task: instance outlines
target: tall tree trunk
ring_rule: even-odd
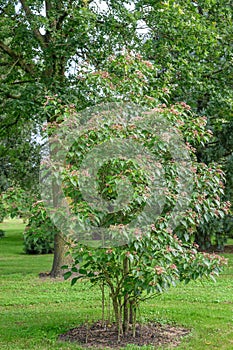
[[[54,278],[63,276],[64,272],[65,272],[61,267],[65,265],[69,265],[72,261],[72,257],[70,255],[66,256],[66,254],[68,250],[68,245],[66,239],[67,239],[63,234],[62,232],[58,231],[57,231],[54,237],[54,254],[52,268],[50,272],[50,277]],[[53,202],[53,206],[56,211],[56,209],[58,210],[61,204],[61,200],[62,200],[60,184],[58,184],[56,178],[53,179],[52,188]],[[50,148],[51,155],[53,155],[53,152],[56,152],[56,150],[52,150],[52,152]]]
[[[71,261],[71,257],[65,255],[67,251],[67,246],[65,241],[61,233],[56,233],[54,239],[54,255],[52,267],[50,274],[50,277],[54,278],[59,277],[60,277],[64,274],[64,270],[61,267],[70,263]]]

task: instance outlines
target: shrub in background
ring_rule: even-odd
[[[2,195],[0,195],[0,223],[3,222],[3,221],[7,214],[6,215],[6,210],[4,205]]]
[[[18,217],[23,218],[25,222],[30,216],[30,208],[33,202],[35,202],[37,196],[38,195],[29,191],[26,191],[19,186],[17,185],[13,185],[15,186],[10,187],[4,192],[1,194],[0,201],[0,221],[2,221],[6,217],[14,218]]]
[[[5,231],[4,231],[0,229],[0,238],[3,238],[5,235]]]
[[[24,249],[26,254],[44,254],[53,253],[54,249],[54,240],[55,228],[51,221],[47,215],[43,205],[42,201],[37,201],[39,202],[34,203],[31,210],[31,216],[28,225],[25,230],[24,235]]]

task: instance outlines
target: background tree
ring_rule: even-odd
[[[147,29],[146,33],[142,34],[143,47],[146,57],[152,61],[158,69],[156,76],[158,83],[163,82],[166,93],[166,98],[169,103],[174,103],[178,101],[184,101],[190,105],[193,111],[200,115],[206,116],[208,120],[207,127],[212,130],[214,137],[210,143],[205,143],[204,147],[200,145],[197,151],[199,161],[209,162],[217,161],[224,165],[224,169],[227,173],[225,196],[226,200],[232,200],[232,153],[233,149],[232,136],[232,91],[233,81],[232,58],[232,1],[174,1],[170,0],[165,2],[143,1],[138,1],[136,5],[137,10],[141,12],[142,21]],[[222,246],[223,240],[219,238],[230,228],[225,225],[229,220],[224,219],[212,222],[211,231],[209,225],[199,228],[196,239],[203,248],[208,248],[211,243],[211,234],[217,238],[219,247]]]
[[[0,49],[2,54],[1,65],[6,72],[1,78],[1,103],[5,113],[1,119],[1,127],[8,130],[12,127],[22,129],[28,121],[40,125],[45,121],[50,122],[57,118],[55,113],[44,113],[43,106],[45,95],[56,95],[66,104],[72,102],[79,96],[79,109],[89,103],[87,97],[83,96],[74,77],[78,75],[80,63],[85,61],[89,66],[98,67],[99,63],[105,60],[115,51],[130,45],[136,28],[136,21],[132,15],[132,11],[126,7],[124,1],[112,1],[108,2],[106,10],[102,11],[98,4],[93,1],[67,1],[59,2],[50,0],[46,1],[1,1],[1,22],[2,28],[0,36]],[[56,277],[60,272],[60,267],[63,263],[64,251],[64,245],[59,233],[55,237],[55,257],[51,275]]]

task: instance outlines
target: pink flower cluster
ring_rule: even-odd
[[[160,275],[164,273],[165,271],[163,267],[159,266],[155,266],[154,268],[158,276],[159,275]]]
[[[191,110],[191,107],[187,104],[184,102],[179,102],[178,104],[182,106],[183,108],[187,110]]]

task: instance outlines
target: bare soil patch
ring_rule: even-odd
[[[106,348],[113,349],[121,349],[129,344],[133,344],[137,346],[150,345],[157,347],[160,346],[164,346],[175,347],[179,345],[183,337],[189,335],[191,331],[186,328],[169,325],[164,325],[157,323],[151,323],[144,325],[137,324],[136,331],[136,337],[134,338],[129,330],[129,334],[120,340],[120,342],[117,341],[117,330],[115,324],[105,324],[103,327],[100,321],[98,321],[91,325],[84,324],[72,329],[65,333],[59,336],[59,340],[62,341],[76,342],[85,349],[91,349],[89,348],[100,349]]]
[[[226,245],[224,248],[224,253],[233,254],[233,245]]]
[[[211,246],[209,249],[202,251],[204,252],[213,253],[220,254],[225,253],[229,254],[233,254],[233,245],[225,245],[223,249],[221,250],[218,249],[216,245]]]

